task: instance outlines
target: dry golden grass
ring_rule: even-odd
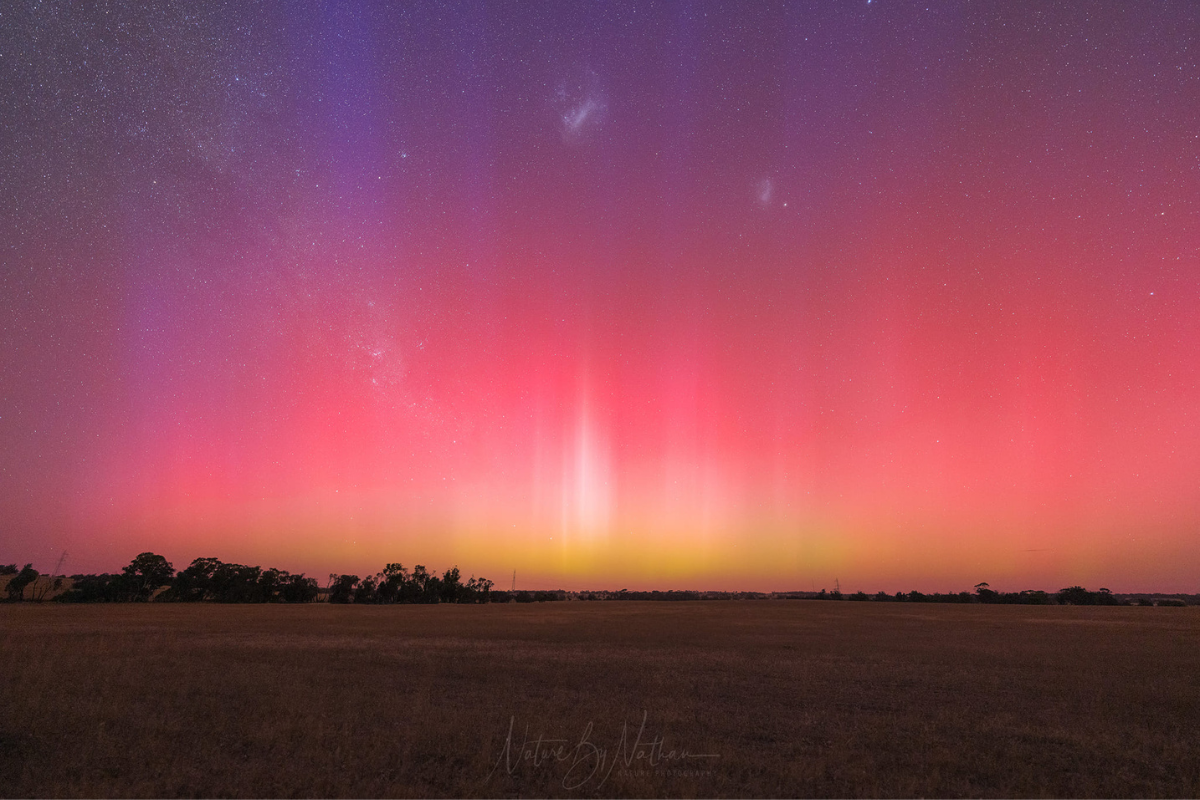
[[[1198,796],[1200,788],[1200,609],[972,606],[762,601],[683,603],[556,603],[539,605],[392,607],[158,605],[0,607],[0,794],[19,796]],[[659,738],[663,749],[720,756],[647,762],[648,747],[629,765],[618,752],[623,723],[631,746],[645,714],[644,744]],[[564,760],[536,764],[520,758],[524,731],[532,738],[565,739]],[[589,743],[609,750],[604,768],[575,787],[596,761],[569,767],[590,724]],[[512,770],[501,760],[511,721],[516,733]]]

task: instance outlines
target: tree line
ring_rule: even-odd
[[[567,600],[566,591],[494,591],[490,579],[471,577],[464,583],[457,565],[439,576],[418,564],[410,571],[399,563],[388,563],[381,572],[364,578],[347,574],[330,574],[324,590],[314,578],[277,569],[226,563],[214,558],[198,558],[178,574],[163,556],[148,552],[140,554],[118,574],[72,574],[70,587],[53,598],[57,602],[144,602],[309,603],[321,599],[342,604],[541,602]],[[1118,597],[1105,587],[1093,592],[1077,585],[1051,593],[1043,591],[996,592],[986,582],[975,585],[975,592],[941,593],[904,592],[867,594],[861,591],[846,595],[838,591],[774,593],[749,592],[635,591],[570,593],[570,597],[581,600],[648,600],[653,601],[775,598],[919,603],[966,603],[1044,605],[1137,605],[1184,606],[1187,602],[1180,598]],[[0,566],[0,577],[12,576],[5,588],[8,601],[40,600],[63,586],[63,577],[43,576],[29,564],[20,569],[14,564]]]
[[[59,603],[132,602],[308,603],[317,601],[323,593],[330,603],[392,604],[397,603],[485,603],[493,600],[490,579],[472,577],[464,582],[457,565],[439,576],[418,565],[410,571],[399,563],[388,563],[380,573],[360,579],[358,575],[330,574],[324,592],[314,578],[277,569],[221,562],[218,558],[198,558],[178,573],[165,557],[149,552],[139,554],[119,573],[71,575],[71,586],[53,598]],[[61,576],[40,584],[38,571],[28,564],[18,571],[15,564],[0,566],[0,576],[13,575],[6,586],[7,600],[42,600],[48,592],[60,589],[63,583]]]
[[[381,573],[361,579],[355,575],[331,575],[328,601],[335,603],[384,604],[403,603],[489,603],[493,582],[487,579],[471,577],[464,583],[457,565],[440,576],[429,572],[421,565],[416,565],[410,573],[401,563],[388,563]]]
[[[926,594],[915,590],[907,593],[899,592],[893,595],[881,591],[872,596],[860,591],[850,595],[843,595],[840,591],[828,592],[823,590],[816,595],[816,599],[889,602],[936,603],[968,603],[1038,605],[1084,605],[1107,606],[1132,605],[1155,605],[1154,601],[1144,598],[1134,600],[1120,598],[1107,588],[1091,591],[1078,585],[1061,589],[1053,594],[1040,590],[1026,590],[1018,592],[996,592],[985,582],[975,585],[975,592],[941,593]],[[1187,605],[1183,600],[1163,598],[1157,601],[1157,605]]]

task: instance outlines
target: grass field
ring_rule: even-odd
[[[0,794],[25,796],[1200,796],[1200,609],[984,606],[761,601],[684,603],[560,603],[490,606],[296,606],[130,605],[73,607],[27,604],[0,607]]]

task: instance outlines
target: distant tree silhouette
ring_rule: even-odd
[[[216,576],[223,601],[232,603],[265,602],[270,598],[264,595],[260,583],[263,571],[262,567],[236,564],[223,564]]]
[[[459,567],[455,566],[445,572],[438,588],[439,602],[456,603],[462,599],[465,587],[462,585]]]
[[[465,594],[467,602],[478,603],[488,603],[491,599],[491,590],[494,585],[492,581],[484,578],[476,578],[472,575],[465,588]]]
[[[181,602],[194,602],[207,601],[228,603],[311,602],[316,599],[319,590],[316,581],[303,575],[293,575],[284,570],[226,563],[214,558],[198,558],[176,576],[171,587],[160,599]]]
[[[282,584],[287,573],[274,568],[260,570],[256,588],[257,602],[270,602],[278,598],[282,588]]]
[[[1074,586],[1062,589],[1057,593],[1056,598],[1060,604],[1075,605],[1096,605],[1096,600],[1093,594],[1081,586]]]
[[[122,571],[125,585],[131,600],[144,602],[149,600],[153,593],[161,587],[170,584],[175,574],[173,567],[163,556],[148,552],[144,552],[135,557]]]
[[[377,590],[377,595],[379,602],[389,604],[403,601],[402,593],[409,578],[407,571],[400,562],[390,562],[383,569]]]
[[[360,581],[359,576],[343,574],[334,579],[330,587],[329,594],[329,602],[341,604],[349,603],[353,600],[354,590]]]
[[[271,602],[304,603],[316,601],[322,594],[316,579],[274,568],[228,563],[212,557],[197,558],[177,574],[165,557],[149,552],[140,553],[119,574],[71,575],[71,587],[52,598],[59,602],[144,602],[150,600],[180,602],[266,603]],[[465,584],[457,564],[439,576],[418,564],[410,574],[400,562],[390,562],[378,574],[362,579],[355,575],[330,574],[326,598],[332,603],[491,603],[494,583],[486,578],[472,576]],[[20,571],[13,565],[0,565],[0,575],[12,575],[5,589],[10,600],[26,599],[32,584],[36,600],[63,586],[63,578],[37,583],[39,574],[29,563]],[[529,601],[566,599],[565,591],[528,594]]]
[[[376,592],[378,583],[377,578],[368,576],[361,581],[353,593],[354,602],[357,604],[374,604],[377,600]]]
[[[72,584],[70,589],[56,596],[55,601],[66,603],[75,603],[116,602],[128,600],[128,596],[124,589],[124,580],[122,575],[105,574],[94,575],[75,574],[71,576]]]
[[[357,582],[349,597],[352,602],[388,604],[399,603],[474,603],[490,601],[493,584],[489,579],[472,577],[465,585],[462,581],[461,572],[456,565],[446,571],[440,578],[421,565],[416,565],[410,573],[400,562],[389,562],[380,573]],[[344,579],[351,576],[330,575],[330,602],[342,602],[345,595]]]
[[[284,602],[293,603],[309,603],[314,601],[318,596],[319,591],[316,579],[306,577],[303,573],[295,575],[285,573],[281,581],[278,599]]]
[[[162,585],[168,588],[155,600],[181,602],[265,603],[270,602],[305,603],[318,599],[320,591],[317,581],[302,574],[293,575],[284,570],[226,563],[216,558],[197,558],[185,569],[176,574],[164,557],[142,552],[118,575],[73,575],[71,588],[55,597],[60,602],[115,602],[148,600]],[[493,584],[489,579],[473,577],[464,585],[457,566],[450,568],[441,579],[419,564],[410,575],[400,562],[386,564],[382,572],[362,580],[354,575],[329,574],[328,601],[336,603],[429,603],[448,602],[469,603],[490,602]],[[37,573],[27,564],[27,571],[14,583],[9,581],[9,591],[14,600],[21,598],[26,587],[36,579]],[[42,590],[43,595],[56,585],[49,582]]]
[[[1000,595],[995,591],[990,589],[988,582],[982,582],[975,585],[975,595],[979,602],[984,603],[995,603],[1000,601]]]
[[[9,601],[18,601],[22,600],[26,586],[35,581],[40,573],[37,570],[33,569],[31,563],[27,563],[9,582],[6,588]]]
[[[436,576],[429,573],[423,565],[416,565],[413,570],[411,581],[413,588],[414,602],[423,603],[440,603],[440,581]]]
[[[194,602],[215,599],[216,591],[216,573],[223,563],[217,558],[197,558],[185,569],[180,571],[172,583],[170,590],[164,594],[164,599],[185,602]]]

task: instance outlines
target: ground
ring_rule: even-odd
[[[0,796],[1196,796],[1200,794],[1200,608],[957,606],[802,601],[678,602],[582,602],[484,606],[237,606],[149,604],[78,606],[31,604],[0,606]]]

